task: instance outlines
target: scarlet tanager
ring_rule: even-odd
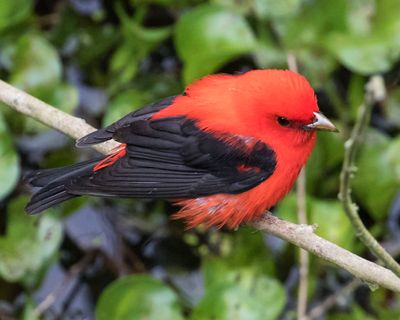
[[[289,192],[313,148],[316,138],[316,130],[338,131],[335,127],[319,110],[314,91],[304,77],[288,70],[255,70],[239,75],[210,75],[190,85],[182,95],[165,98],[131,113],[105,128],[96,131],[78,140],[77,147],[88,146],[112,139],[122,143],[112,154],[66,167],[37,171],[29,175],[29,181],[33,186],[42,187],[32,198],[26,208],[28,213],[35,214],[66,200],[83,195],[106,197],[122,197],[168,199],[182,208],[173,217],[185,219],[188,227],[193,227],[199,224],[234,227],[245,221],[257,219],[264,212],[273,206]]]

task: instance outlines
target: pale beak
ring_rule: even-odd
[[[314,129],[328,131],[337,132],[339,131],[331,121],[321,113],[317,112],[314,112],[314,117],[315,115],[314,121],[310,124],[304,126],[304,128],[310,130],[310,129]]]

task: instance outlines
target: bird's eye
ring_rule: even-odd
[[[277,120],[280,125],[285,127],[289,126],[290,122],[287,118],[281,117],[277,117]]]

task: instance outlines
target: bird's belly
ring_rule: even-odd
[[[175,202],[183,208],[172,217],[186,220],[187,227],[190,228],[202,223],[209,227],[213,225],[219,227],[226,226],[231,229],[235,228],[243,222],[254,220],[260,217],[264,212],[272,207],[284,197],[291,189],[295,181],[302,166],[302,162],[297,165],[281,168],[277,167],[273,175],[257,186],[247,191],[237,194],[218,194],[190,199]]]

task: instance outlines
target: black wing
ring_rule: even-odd
[[[111,139],[116,131],[121,128],[130,124],[135,121],[148,119],[154,114],[172,104],[174,100],[177,96],[172,96],[163,99],[154,103],[147,105],[140,109],[136,111],[130,113],[125,116],[119,120],[108,126],[91,133],[77,140],[76,145],[78,147],[83,147],[91,145],[100,143]]]
[[[126,125],[113,126],[112,138],[126,145],[126,155],[118,160],[112,165],[94,172],[90,175],[81,176],[71,180],[65,184],[66,191],[71,194],[78,195],[114,196],[127,197],[177,199],[204,196],[220,193],[228,193],[233,194],[243,192],[266,180],[274,171],[276,164],[275,152],[259,140],[250,147],[245,142],[250,138],[225,135],[217,139],[214,135],[202,131],[197,127],[195,122],[182,117],[172,117],[153,120],[138,120]]]

